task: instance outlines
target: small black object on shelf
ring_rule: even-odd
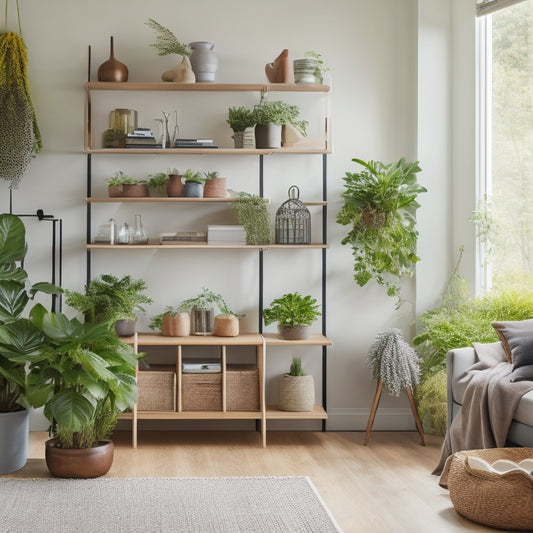
[[[282,204],[276,213],[275,222],[275,236],[276,244],[310,244],[311,240],[311,226],[310,213],[306,206],[299,199],[299,190],[297,186],[291,186],[288,191],[289,199]]]

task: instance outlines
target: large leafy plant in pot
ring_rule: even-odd
[[[144,311],[143,304],[150,304],[153,300],[144,294],[147,287],[145,281],[141,279],[135,279],[129,275],[118,278],[110,274],[104,274],[96,278],[92,279],[86,289],[84,294],[74,291],[66,291],[66,304],[84,314],[85,322],[109,322],[114,325],[118,335],[125,336],[132,335],[135,331],[136,315],[137,311]]]
[[[23,467],[27,460],[28,428],[29,413],[25,396],[25,367],[27,356],[39,348],[43,337],[30,321],[22,316],[28,304],[37,292],[41,291],[50,294],[60,294],[61,288],[48,283],[36,283],[27,289],[28,275],[20,265],[26,255],[25,226],[19,218],[10,214],[0,214],[0,451],[0,474],[14,471]]]
[[[46,453],[47,464],[52,474],[58,477],[97,477],[106,473],[110,468],[113,457],[113,443],[108,440],[116,424],[117,414],[133,407],[137,398],[137,389],[135,375],[138,356],[131,346],[121,342],[107,322],[82,323],[75,318],[71,319],[60,313],[48,313],[42,308],[35,308],[32,313],[31,320],[43,334],[44,341],[37,353],[31,355],[27,380],[27,397],[34,407],[44,407],[43,413],[51,423],[50,433],[53,438],[47,442]]]
[[[419,207],[417,196],[427,190],[417,183],[416,174],[421,170],[417,162],[407,162],[404,157],[395,163],[385,164],[375,161],[365,161],[355,158],[351,160],[362,166],[364,170],[354,173],[346,172],[344,179],[343,205],[337,215],[337,222],[350,228],[346,237],[342,240],[342,244],[351,246],[354,259],[354,279],[362,287],[373,278],[381,285],[385,287],[388,295],[397,298],[397,308],[401,305],[400,281],[402,277],[412,275],[415,263],[419,260],[416,251],[418,232],[416,228],[416,211]]]

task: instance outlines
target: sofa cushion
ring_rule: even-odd
[[[533,427],[533,391],[530,391],[523,396],[520,401],[514,414],[513,419],[526,425]]]
[[[533,319],[518,321],[509,321],[493,322],[492,325],[497,332],[509,360],[513,365],[513,369],[511,381],[528,380],[533,380]]]

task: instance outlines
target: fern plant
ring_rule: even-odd
[[[306,326],[311,325],[321,314],[317,300],[309,295],[303,296],[297,292],[285,294],[281,297],[273,300],[268,308],[263,310],[263,317],[266,325],[276,322],[285,327]]]
[[[416,253],[418,233],[416,229],[416,211],[419,207],[417,196],[427,190],[417,183],[416,174],[421,170],[417,162],[408,162],[403,158],[394,163],[386,164],[375,161],[363,161],[354,157],[353,161],[363,166],[363,170],[356,173],[346,172],[344,179],[343,204],[337,216],[337,223],[351,227],[347,235],[342,241],[342,245],[351,245],[354,259],[354,279],[362,287],[373,278],[381,285],[385,287],[388,295],[397,298],[397,307],[401,306],[400,277],[412,275],[414,265],[419,259]]]
[[[154,20],[150,18],[145,24],[156,32],[156,42],[150,45],[154,47],[158,50],[158,55],[162,56],[166,55],[175,54],[188,57],[191,55],[192,51],[188,45],[181,43],[171,31]]]

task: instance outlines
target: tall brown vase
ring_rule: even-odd
[[[110,56],[108,60],[101,64],[98,70],[98,81],[111,82],[127,82],[128,78],[128,69],[125,64],[114,58],[114,48],[113,35],[110,38]]]

